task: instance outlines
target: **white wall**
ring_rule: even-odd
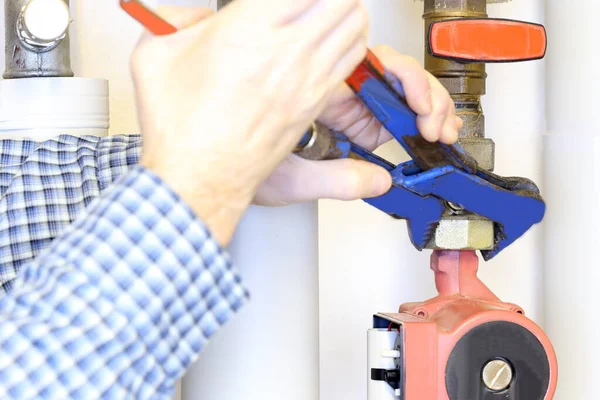
[[[598,309],[598,285],[600,274],[597,257],[600,246],[600,163],[598,159],[600,152],[600,117],[598,96],[600,84],[597,74],[600,67],[600,55],[597,51],[598,24],[595,16],[600,12],[600,3],[596,0],[581,0],[574,2],[567,0],[547,0],[547,21],[551,46],[548,54],[547,101],[548,134],[545,139],[545,178],[546,196],[550,210],[545,227],[545,317],[547,330],[554,343],[559,361],[559,387],[556,400],[585,400],[598,398],[597,379],[599,368],[600,343],[597,338],[600,321]]]
[[[433,279],[428,267],[428,253],[417,253],[409,243],[404,223],[393,220],[363,203],[322,202],[319,206],[318,237],[315,205],[305,205],[275,210],[253,209],[245,219],[232,247],[232,252],[254,296],[252,304],[219,334],[203,354],[201,360],[186,378],[184,399],[280,399],[284,393],[288,400],[311,400],[317,398],[320,385],[321,400],[365,400],[366,330],[370,325],[372,314],[379,311],[394,311],[401,302],[424,299],[434,294]],[[497,173],[529,176],[539,182],[541,175],[541,135],[544,129],[544,62],[489,66],[488,95],[484,102],[488,123],[487,132],[497,143]],[[73,68],[79,76],[104,77],[111,81],[112,133],[129,133],[138,131],[127,59],[141,29],[119,10],[116,1],[73,0],[74,15]],[[503,299],[522,305],[535,320],[542,320],[541,283],[540,229],[536,228],[497,259],[482,268],[482,277]],[[423,39],[422,3],[398,0],[366,0],[372,19],[372,44],[387,43],[422,60]],[[515,0],[511,3],[490,6],[490,15],[543,22],[543,0]],[[405,157],[396,144],[382,149],[382,154],[397,162]],[[210,0],[179,0],[178,3],[206,5]],[[553,333],[558,335],[562,327],[555,321]],[[268,381],[273,385],[270,391],[265,390]],[[552,23],[561,24],[558,15]],[[562,124],[562,132],[570,126]]]

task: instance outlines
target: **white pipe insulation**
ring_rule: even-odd
[[[600,80],[597,75],[600,67],[600,55],[597,50],[598,25],[597,16],[600,12],[600,3],[596,0],[546,0],[546,15],[550,42],[546,83],[547,133],[545,140],[545,197],[548,203],[548,213],[545,224],[545,295],[544,299],[545,327],[556,348],[559,364],[559,385],[555,400],[585,400],[598,398],[597,382],[600,372],[598,330],[600,323],[597,295],[600,276],[596,251],[600,248],[600,149],[600,117],[599,106]]]
[[[252,300],[211,342],[202,354],[200,359],[184,378],[182,390],[183,400],[231,400],[241,398],[249,400],[278,400],[282,399],[299,400],[318,399],[319,376],[318,341],[318,289],[316,203],[278,209],[256,208],[250,210],[240,227],[230,250],[252,295]]]
[[[243,220],[230,249],[233,257],[252,295],[250,304],[214,338],[202,354],[200,359],[184,378],[181,390],[183,400],[231,400],[241,398],[248,400],[315,400],[319,398],[318,257],[317,207],[316,203],[276,209],[251,208]],[[217,0],[170,0],[168,4],[185,5],[216,6]]]

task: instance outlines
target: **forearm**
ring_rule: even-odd
[[[173,385],[197,356],[209,337],[244,303],[247,295],[228,257],[201,222],[181,199],[155,175],[139,166],[109,189],[35,261],[25,266],[14,284],[14,290],[0,300],[0,398],[82,398],[167,397],[172,393]]]

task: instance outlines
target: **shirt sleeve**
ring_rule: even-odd
[[[0,298],[0,398],[29,399],[83,399],[168,398],[173,394],[175,382],[194,361],[209,338],[246,302],[248,294],[228,255],[211,236],[210,232],[185,203],[156,176],[142,167],[133,167],[107,189],[45,250],[33,261],[23,266],[10,291]]]
[[[42,142],[23,140],[0,140],[0,294],[11,289],[12,283],[22,266],[31,261],[42,251],[48,248],[54,239],[62,233],[101,193],[138,163],[141,151],[142,141],[140,135],[124,135],[101,138],[95,137],[77,137],[65,135]]]

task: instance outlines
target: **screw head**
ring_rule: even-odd
[[[513,378],[513,371],[511,366],[507,361],[498,359],[488,362],[484,367],[482,373],[482,379],[487,388],[493,391],[498,392],[502,391],[508,388],[512,382]]]

